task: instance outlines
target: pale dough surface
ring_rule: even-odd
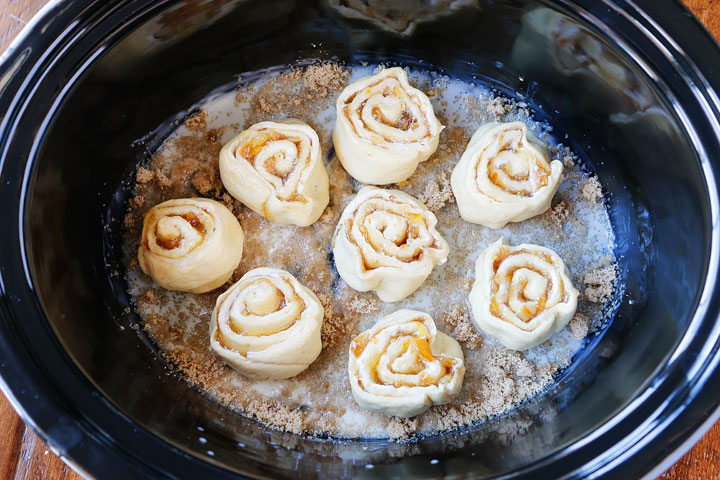
[[[380,299],[387,302],[399,301],[411,294],[427,279],[435,265],[445,263],[449,252],[448,244],[435,228],[437,221],[435,215],[416,199],[401,191],[368,186],[361,189],[345,209],[337,225],[333,239],[333,253],[336,267],[343,280],[352,288],[358,291],[375,291]]]
[[[419,163],[428,159],[437,149],[442,126],[435,116],[432,104],[424,93],[410,85],[406,71],[399,67],[384,69],[377,74],[359,79],[345,88],[336,103],[337,117],[333,132],[333,141],[336,152],[343,166],[352,177],[363,183],[377,185],[386,185],[406,180],[416,169]]]
[[[140,246],[138,252],[138,260],[142,270],[153,278],[157,284],[166,289],[202,293],[218,288],[228,280],[241,260],[244,240],[244,233],[236,217],[222,204],[213,200],[201,198],[183,198],[165,201],[150,209],[144,217]]]
[[[350,344],[348,371],[353,397],[362,408],[395,416],[410,417],[422,413],[432,405],[446,404],[460,391],[465,371],[464,358],[460,345],[455,339],[437,331],[434,321],[427,313],[413,310],[403,309],[392,313],[379,320],[375,326],[356,337]]]
[[[274,380],[290,378],[305,370],[319,355],[322,347],[320,334],[324,310],[316,295],[285,270],[271,268],[258,268],[248,272],[217,299],[210,323],[210,343],[213,350],[238,372],[253,379],[270,379]]]
[[[219,163],[222,182],[230,194],[259,214],[278,223],[305,226],[312,224],[321,216],[329,200],[329,183],[317,133],[307,124],[298,120],[289,119],[276,122],[265,121],[253,125],[229,141],[221,150]]]
[[[573,286],[564,262],[554,251],[538,245],[526,244],[511,246],[502,238],[486,249],[476,261],[475,282],[469,296],[474,322],[485,332],[496,337],[505,347],[516,350],[525,350],[540,344],[565,327],[576,312],[578,292]]]
[[[501,228],[510,222],[519,222],[540,214],[549,209],[554,195],[563,179],[563,164],[557,160],[550,162],[547,146],[531,133],[524,122],[515,121],[510,123],[489,122],[480,127],[473,135],[460,160],[452,172],[451,185],[463,220],[493,228]]]

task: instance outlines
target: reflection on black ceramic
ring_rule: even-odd
[[[623,109],[644,110],[650,107],[654,99],[649,87],[619,55],[617,51],[609,46],[596,34],[576,20],[547,8],[541,8],[530,11],[523,16],[521,32],[514,44],[512,55],[514,62],[544,79],[559,78],[565,81],[572,92],[589,94],[594,98],[590,101],[597,102],[598,96],[607,101],[618,99],[623,102],[613,107]]]
[[[228,476],[230,471],[269,476],[434,476],[469,473],[483,478],[512,472],[528,478],[575,478],[595,470],[619,478],[634,478],[651,470],[707,419],[718,403],[718,296],[715,291],[718,244],[717,170],[720,146],[712,86],[720,86],[720,74],[709,69],[720,61],[717,45],[672,1],[637,0],[640,7],[651,7],[657,23],[676,36],[673,44],[636,9],[615,13],[620,7],[591,0],[561,3],[535,0],[483,1],[415,24],[413,32],[393,33],[371,21],[347,19],[321,2],[247,0],[243,1],[91,2],[89,7],[72,2],[54,7],[0,67],[0,210],[6,222],[0,238],[0,371],[7,391],[57,449],[100,478]],[[361,59],[423,66],[482,83],[531,104],[539,120],[550,119],[556,134],[593,165],[609,193],[609,207],[618,245],[616,253],[626,291],[612,325],[593,339],[553,387],[511,413],[470,429],[408,445],[314,440],[272,432],[212,402],[170,373],[148,340],[137,332],[120,266],[119,235],[127,192],[121,182],[175,127],[171,124],[146,134],[169,117],[181,120],[188,107],[241,73],[313,58],[356,62]],[[401,2],[386,25],[408,15]]]
[[[585,102],[590,95],[595,104],[607,102],[606,109],[617,110],[609,115],[610,121],[623,126],[640,121],[643,131],[654,132],[659,136],[677,136],[678,132],[670,117],[657,102],[646,79],[634,71],[597,35],[577,21],[548,8],[539,8],[524,15],[522,30],[514,44],[512,56],[516,63],[545,81],[562,81],[576,102]]]
[[[478,7],[478,0],[408,0],[402,3],[377,0],[325,0],[323,3],[337,14],[347,19],[355,19],[370,23],[376,29],[406,36],[412,35],[419,24],[433,21],[445,16],[449,16],[466,7]]]

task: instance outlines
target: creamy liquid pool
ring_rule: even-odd
[[[394,186],[426,202],[438,219],[437,228],[451,246],[448,262],[435,268],[426,282],[411,297],[388,305],[371,293],[354,292],[337,276],[330,254],[330,239],[343,208],[362,185],[349,178],[332,154],[330,139],[335,116],[335,99],[348,82],[373,72],[374,66],[345,68],[327,64],[283,74],[269,73],[231,93],[211,95],[197,107],[202,112],[176,129],[146,167],[155,177],[137,183],[127,219],[128,285],[147,332],[167,360],[176,366],[188,381],[222,403],[274,427],[296,433],[321,434],[342,437],[401,437],[439,432],[478,422],[510,409],[548,386],[557,372],[568,365],[581,344],[588,325],[601,326],[606,305],[583,299],[585,275],[601,266],[612,275],[603,287],[610,294],[612,283],[614,238],[604,203],[582,190],[590,178],[570,152],[555,142],[546,125],[534,121],[523,104],[509,104],[480,87],[428,73],[409,71],[411,83],[428,93],[440,121],[445,125],[437,152],[406,182]],[[183,196],[206,196],[224,201],[238,217],[246,235],[244,255],[231,283],[253,268],[266,266],[286,269],[317,294],[326,308],[322,354],[308,369],[296,377],[280,381],[253,381],[225,366],[209,347],[208,322],[217,296],[231,284],[204,295],[165,291],[139,270],[135,259],[142,219],[147,209],[162,201]],[[347,376],[347,351],[350,340],[385,315],[400,308],[423,310],[433,317],[439,330],[458,338],[463,348],[467,370],[461,393],[448,405],[435,407],[412,419],[400,419],[359,409],[352,397]],[[318,132],[330,175],[331,197],[329,208],[316,224],[303,228],[271,223],[227,196],[217,177],[217,154],[224,143],[257,121],[282,119],[290,116],[309,122]],[[474,276],[474,263],[483,249],[503,235],[511,244],[534,243],[554,249],[567,264],[574,284],[581,293],[578,311],[582,314],[573,324],[544,344],[524,352],[513,352],[476,328],[470,317],[467,299]],[[565,177],[549,213],[496,230],[462,221],[449,190],[449,176],[474,130],[486,121],[526,120],[533,132],[550,145],[553,158],[565,159]]]

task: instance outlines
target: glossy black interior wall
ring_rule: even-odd
[[[212,6],[195,14],[206,23],[216,7],[224,13],[206,29],[168,14],[154,27],[141,28],[105,53],[62,100],[35,161],[25,214],[31,267],[37,291],[59,340],[90,380],[129,418],[182,449],[228,468],[268,475],[317,474],[318,463],[326,474],[364,471],[365,463],[374,463],[373,475],[438,475],[444,472],[494,475],[539,460],[587,434],[634,398],[677,344],[693,312],[706,272],[710,223],[705,186],[694,148],[681,128],[670,97],[619,48],[585,20],[538,1],[482,2],[417,26],[413,35],[399,35],[362,20],[345,18],[323,2],[251,1],[208,2]],[[188,108],[215,88],[231,84],[239,73],[316,58],[354,62],[365,60],[431,68],[464,78],[473,78],[533,106],[539,119],[548,119],[561,137],[596,170],[607,191],[623,285],[622,304],[611,326],[593,339],[555,386],[509,414],[468,430],[403,446],[378,441],[336,442],[305,439],[269,431],[211,402],[174,375],[160,359],[150,341],[131,327],[138,321],[129,307],[118,242],[127,192],[123,187],[138,162],[147,158]],[[444,459],[430,466],[428,458]]]

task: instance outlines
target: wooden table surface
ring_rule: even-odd
[[[44,443],[17,415],[5,398],[0,393],[0,479],[29,480],[77,480],[81,478],[48,449]],[[711,429],[685,456],[660,477],[661,480],[720,480],[720,422],[717,422]],[[0,0],[0,53],[4,50],[32,16],[45,4],[47,0]],[[716,37],[720,40],[720,0],[683,0],[686,4]]]

